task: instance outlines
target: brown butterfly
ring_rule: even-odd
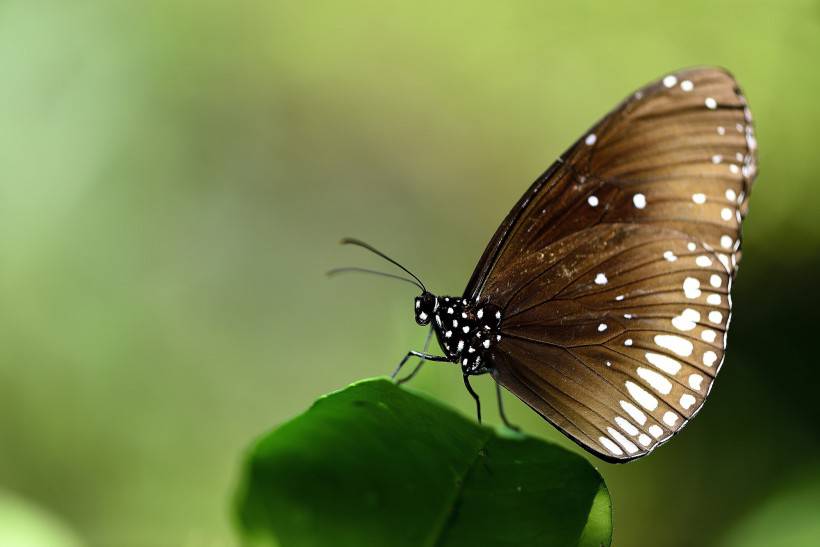
[[[407,269],[359,240],[344,240],[371,250],[402,268],[423,293],[414,300],[417,324],[430,325],[445,356],[410,351],[398,367],[413,356],[432,361],[451,361],[461,366],[467,388],[479,404],[469,382],[470,376],[487,373],[579,445],[607,461],[625,462],[647,454],[681,430],[703,405],[723,361],[731,312],[731,288],[741,254],[741,225],[757,170],[757,148],[749,107],[734,78],[722,68],[700,68],[673,73],[636,91],[577,140],[529,189],[507,215],[485,250],[462,296],[436,297]]]

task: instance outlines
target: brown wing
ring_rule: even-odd
[[[703,404],[722,361],[731,309],[730,290],[740,256],[740,230],[756,168],[756,145],[749,109],[733,78],[723,70],[707,68],[681,71],[640,89],[577,141],[525,194],[495,233],[464,294],[480,303],[490,302],[502,308],[502,340],[494,356],[496,379],[582,446],[607,460],[624,461],[645,455],[684,426]]]

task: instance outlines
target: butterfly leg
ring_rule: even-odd
[[[479,396],[477,394],[473,389],[469,381],[469,375],[465,374],[464,373],[463,378],[465,386],[470,394],[476,402],[477,421],[481,424],[481,409]]]
[[[496,381],[496,389],[498,408],[499,414],[504,425],[508,428],[515,431],[520,431],[519,427],[510,423],[507,418],[504,411],[501,387]]]
[[[450,362],[447,357],[429,354],[428,353],[411,350],[404,357],[391,375],[391,378],[394,379],[404,365],[411,357],[415,356],[420,358],[424,361],[441,362]]]
[[[425,361],[422,357],[413,370],[406,376],[397,380],[395,384],[400,385],[410,380],[419,372]],[[431,339],[433,332],[433,327],[431,326],[426,337],[423,349],[423,352],[426,353],[428,349]]]

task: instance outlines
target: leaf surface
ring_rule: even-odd
[[[398,387],[386,379],[370,379],[318,399],[308,411],[261,438],[249,451],[237,500],[238,519],[243,540],[249,545],[279,545],[283,547],[356,546],[427,547],[486,546],[609,546],[611,535],[610,499],[602,478],[586,459],[550,443],[504,430],[497,431],[480,425],[422,395]]]

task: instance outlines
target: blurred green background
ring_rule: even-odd
[[[820,371],[815,355],[820,263],[818,172],[820,6],[817,2],[731,3],[452,2],[108,1],[9,0],[0,4],[0,368],[0,545],[22,536],[43,545],[218,546],[236,543],[228,508],[242,452],[254,437],[305,409],[316,396],[361,378],[389,372],[408,348],[419,348],[425,332],[413,323],[411,287],[372,277],[324,278],[323,271],[339,265],[384,266],[360,250],[336,245],[344,234],[363,238],[405,262],[436,292],[459,295],[493,230],[522,192],[588,126],[634,88],[673,69],[698,64],[721,64],[736,73],[756,116],[761,168],[746,225],[744,263],[736,285],[734,325],[726,365],[704,411],[676,440],[642,461],[620,467],[597,462],[613,494],[616,546],[701,545],[808,545],[820,543],[820,441],[816,392]],[[430,364],[414,383],[467,413],[474,411],[455,367]],[[576,449],[510,395],[507,412],[526,430]],[[491,380],[481,378],[477,388],[491,402]],[[487,405],[490,422],[497,422],[493,404]]]

